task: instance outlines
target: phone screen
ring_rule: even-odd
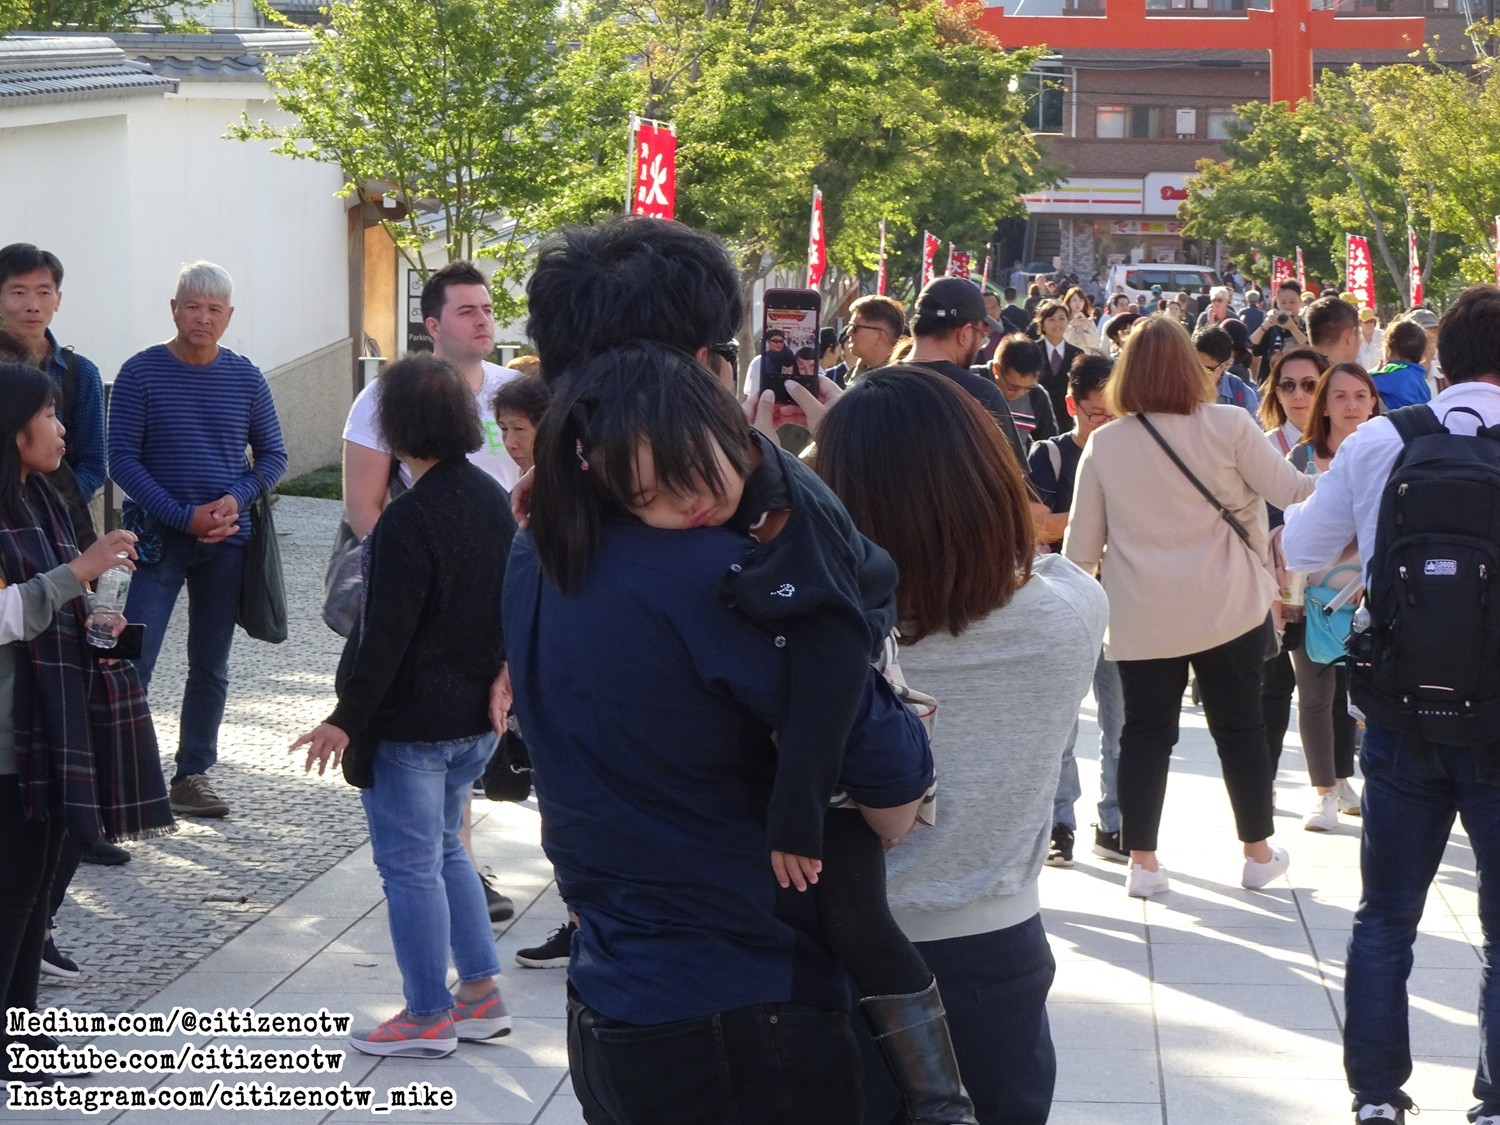
[[[771,289],[765,293],[760,374],[760,388],[773,390],[779,402],[792,402],[785,385],[788,380],[797,381],[813,393],[817,393],[820,296],[813,290]]]

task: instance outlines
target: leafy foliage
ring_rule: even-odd
[[[192,10],[206,6],[208,0],[3,0],[0,4],[0,37],[15,31],[40,32],[62,30],[95,31],[129,31],[144,23],[158,24],[171,31],[194,31],[203,29],[191,17]]]
[[[242,119],[229,133],[240,140],[270,140],[279,155],[335,163],[346,175],[345,193],[397,201],[397,209],[379,208],[380,217],[402,254],[425,277],[431,265],[424,248],[433,236],[444,243],[445,260],[483,256],[498,258],[497,281],[519,277],[525,251],[520,236],[543,195],[543,183],[534,170],[547,159],[537,124],[553,59],[550,44],[555,27],[552,4],[543,0],[350,0],[329,7],[329,25],[310,28],[312,49],[289,60],[267,60],[266,69],[278,106],[292,116],[287,124]],[[502,214],[518,221],[522,229],[497,242],[491,224]],[[493,287],[499,313],[511,313],[508,302],[502,285]],[[436,230],[422,225],[423,215],[441,216]]]
[[[967,11],[933,0],[852,5],[836,0],[641,0],[582,0],[567,16],[571,46],[559,64],[548,130],[555,143],[550,170],[550,221],[590,219],[620,210],[628,171],[624,135],[631,112],[674,122],[678,139],[678,217],[721,235],[738,256],[747,286],[780,265],[795,269],[805,259],[812,185],[823,188],[830,266],[845,279],[876,269],[880,218],[889,224],[893,277],[918,269],[920,232],[926,227],[961,245],[982,246],[998,218],[1019,211],[1018,195],[1053,177],[1024,126],[1025,98],[1010,88],[1040,52],[1005,52],[971,25]]]
[[[1463,281],[1493,279],[1494,217],[1500,210],[1500,81],[1484,60],[1470,75],[1429,61],[1367,69],[1354,66],[1344,75],[1324,74],[1312,99],[1298,106],[1254,104],[1236,107],[1241,121],[1226,144],[1226,161],[1201,161],[1185,209],[1190,237],[1226,237],[1238,252],[1289,255],[1294,245],[1303,246],[1310,271],[1326,278],[1342,274],[1345,233],[1371,233],[1373,257],[1386,268],[1378,280],[1379,299],[1404,305],[1408,299],[1405,240],[1408,223],[1416,231],[1427,290],[1441,292]]]

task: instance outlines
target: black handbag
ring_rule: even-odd
[[[362,540],[354,535],[346,518],[341,520],[325,572],[322,617],[329,628],[342,637],[349,638],[354,631],[362,613],[363,599],[363,579],[361,566]],[[393,500],[407,489],[400,475],[400,462],[393,458],[388,487],[388,500]]]
[[[250,505],[251,537],[247,547],[237,623],[253,638],[271,643],[283,643],[288,637],[288,609],[280,551],[269,498],[262,494]]]
[[[524,802],[530,797],[532,786],[531,764],[528,750],[513,722],[501,737],[482,775],[481,781],[487,798],[493,801]]]

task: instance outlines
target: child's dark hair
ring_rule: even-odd
[[[539,423],[551,399],[551,391],[538,373],[514,379],[501,386],[494,395],[492,409],[498,423],[501,412],[518,414],[528,419],[534,427]]]
[[[17,438],[40,412],[57,401],[55,386],[49,375],[33,365],[0,361],[0,514],[14,525],[31,522],[24,507],[20,454]]]
[[[704,485],[721,497],[725,489],[714,447],[721,448],[733,470],[744,477],[751,468],[753,443],[749,425],[733,395],[687,353],[660,344],[640,342],[605,351],[553,378],[553,397],[539,425],[533,452],[535,471],[532,535],[543,572],[565,595],[579,590],[593,561],[604,519],[624,514],[636,495],[636,467],[640,446],[650,447],[658,488],[684,491]]]
[[[1068,394],[1077,402],[1103,388],[1112,371],[1113,361],[1106,357],[1086,353],[1075,357],[1068,374]]]

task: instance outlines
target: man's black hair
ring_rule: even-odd
[[[527,332],[542,363],[543,377],[552,382],[574,365],[611,348],[642,341],[665,343],[689,354],[735,337],[742,323],[743,309],[738,272],[724,245],[715,237],[669,220],[621,216],[592,225],[566,227],[542,241],[528,289],[529,312]]]
[[[479,285],[488,288],[488,281],[481,271],[468,261],[458,260],[444,266],[432,274],[424,284],[420,300],[421,313],[424,319],[440,319],[445,306],[447,289],[454,285]]]
[[[1395,358],[1416,364],[1421,364],[1424,358],[1428,341],[1426,333],[1419,325],[1412,321],[1402,320],[1388,327],[1384,336],[1384,344],[1388,354]]]
[[[1113,361],[1106,357],[1095,354],[1085,353],[1075,357],[1068,373],[1068,394],[1077,402],[1101,389],[1112,373]]]
[[[1354,306],[1336,296],[1323,296],[1309,305],[1305,313],[1305,321],[1310,344],[1323,351],[1351,328],[1357,328],[1359,323],[1358,312]]]
[[[1004,291],[1005,302],[1012,303],[1017,299],[1017,290],[1012,286],[1007,286]]]
[[[1041,375],[1045,364],[1045,358],[1041,346],[1020,333],[1007,334],[1001,339],[996,349],[993,362],[1004,370],[1020,375]]]
[[[1473,286],[1465,290],[1443,316],[1438,329],[1438,355],[1443,375],[1452,383],[1468,381],[1485,375],[1500,376],[1500,286],[1485,284]]]
[[[64,276],[62,264],[56,255],[28,243],[13,243],[0,249],[0,286],[15,277],[34,272],[40,269],[46,269],[51,273],[55,286],[60,287]]]
[[[440,460],[464,456],[481,448],[482,434],[475,398],[463,376],[450,363],[427,352],[412,352],[389,364],[380,373],[380,393],[377,415],[378,428],[391,454],[425,460]]]
[[[1211,325],[1198,330],[1192,337],[1193,345],[1198,352],[1212,359],[1216,365],[1231,360],[1234,352],[1234,340],[1226,330],[1216,325]]]

